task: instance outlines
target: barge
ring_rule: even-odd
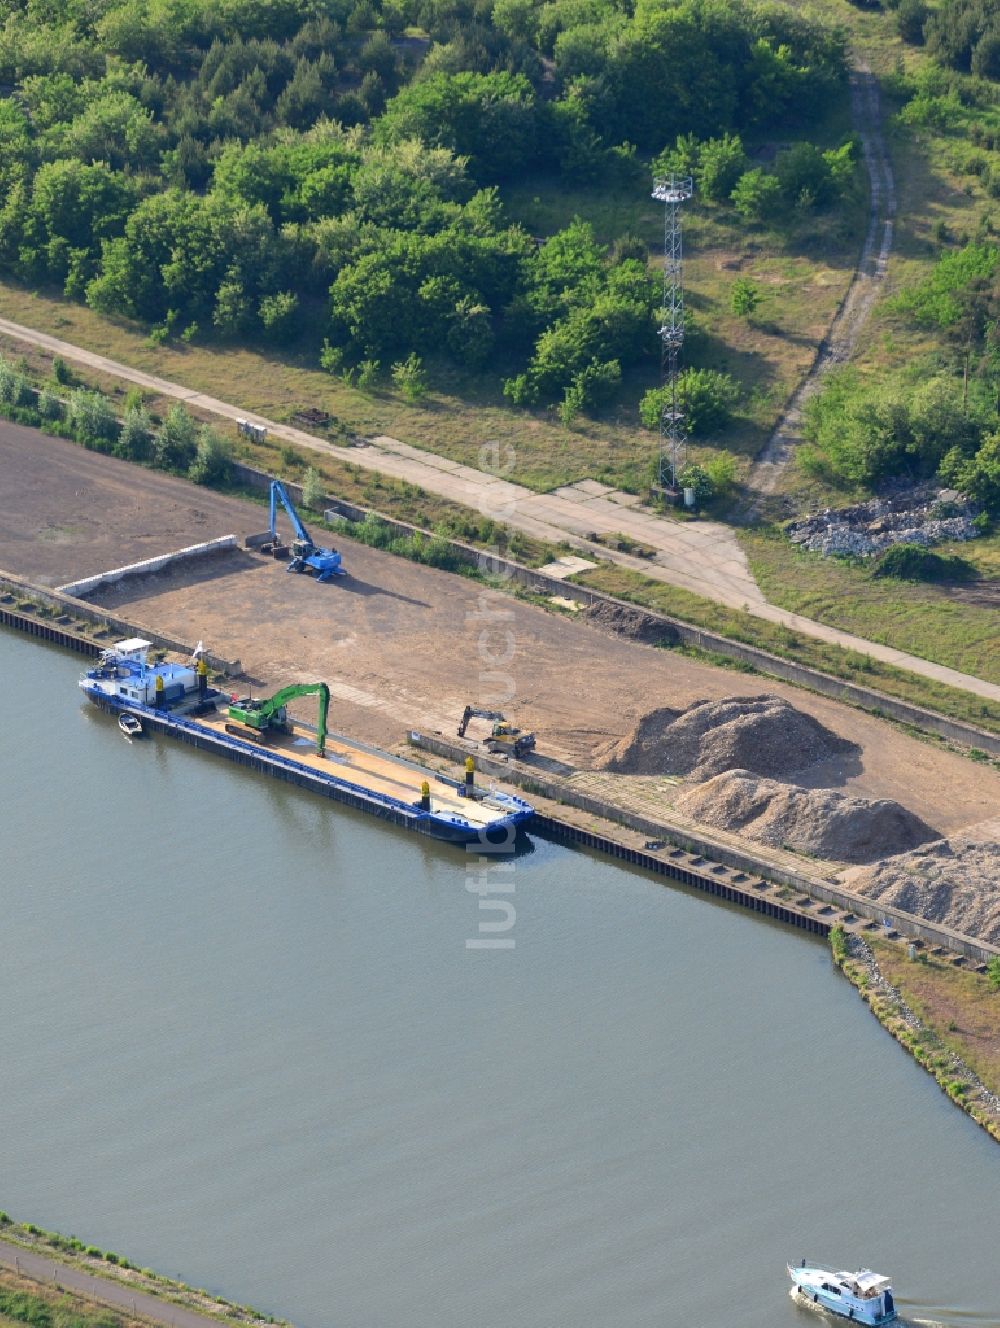
[[[312,750],[316,738],[304,727],[288,721],[266,739],[238,736],[227,721],[231,698],[209,685],[206,661],[198,655],[188,664],[149,661],[150,642],[134,637],[103,650],[98,663],[81,677],[79,685],[90,701],[110,713],[135,715],[145,730],[161,732],[204,750],[214,751],[237,763],[290,782],[413,831],[454,844],[510,845],[519,828],[535,814],[529,803],[509,793],[465,786],[417,765],[336,734],[324,732],[319,752]]]

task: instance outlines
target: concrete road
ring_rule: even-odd
[[[134,1289],[125,1283],[91,1275],[73,1266],[0,1240],[0,1263],[34,1280],[51,1286],[55,1285],[130,1314],[140,1315],[157,1323],[178,1328],[207,1328],[208,1324],[219,1320]]]
[[[541,495],[489,472],[468,467],[383,435],[348,451],[296,428],[257,416],[223,401],[157,377],[2,318],[0,330],[14,338],[231,421],[242,418],[266,428],[271,436],[378,473],[403,479],[531,535],[553,542],[566,541],[592,555],[596,550],[587,535],[622,533],[656,549],[653,559],[644,559],[601,547],[600,556],[645,575],[791,629],[995,701],[1000,701],[1000,686],[827,626],[769,604],[754,580],[733,532],[721,523],[706,521],[691,523],[661,517],[640,508],[636,498],[588,480]]]

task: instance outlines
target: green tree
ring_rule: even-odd
[[[727,134],[717,139],[710,139],[701,145],[695,176],[700,194],[711,201],[718,203],[727,201],[744,173],[747,164],[741,140],[738,135],[732,136]]]
[[[686,430],[692,436],[699,437],[723,429],[730,421],[733,409],[738,399],[738,390],[730,375],[707,369],[687,369],[678,376],[678,407],[683,414]],[[670,388],[660,387],[646,392],[640,402],[639,411],[642,422],[648,429],[658,429],[663,412],[671,403]]]
[[[941,476],[949,484],[959,489],[992,516],[1000,515],[1000,433],[994,433],[985,438],[973,456],[967,457],[957,448],[952,449],[943,460],[941,467]]]
[[[470,159],[470,169],[477,179],[497,180],[527,169],[536,157],[538,120],[534,92],[527,78],[503,71],[484,74],[465,71],[454,74],[437,73],[409,85],[390,101],[376,131],[380,141],[413,137],[435,147],[445,147]]]
[[[299,305],[298,296],[291,291],[284,291],[263,297],[261,301],[259,311],[261,322],[269,338],[273,341],[280,343],[286,342],[292,338],[296,330],[297,316]]]
[[[996,991],[1000,991],[1000,956],[996,956],[987,961],[986,972],[988,982],[991,988]]]

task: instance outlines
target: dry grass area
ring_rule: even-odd
[[[960,969],[931,957],[915,962],[908,959],[906,943],[875,940],[870,942],[884,975],[897,988],[916,1015],[936,1033],[942,1044],[962,1058],[994,1093],[1000,1093],[1000,993],[991,988],[985,976]]]
[[[953,587],[872,578],[870,561],[829,558],[794,547],[787,539],[745,530],[739,534],[753,575],[768,601],[819,622],[826,622],[871,641],[880,642],[992,682],[1000,682],[1000,596],[996,579],[1000,557],[1000,538],[994,537],[962,544],[939,546],[941,554],[956,554],[981,569],[982,581]]]

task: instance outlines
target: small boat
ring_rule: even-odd
[[[130,712],[124,711],[118,715],[118,724],[122,733],[129,739],[142,736],[144,731],[141,719],[136,715]]]
[[[890,1279],[866,1269],[855,1272],[832,1272],[803,1262],[799,1267],[786,1266],[793,1283],[792,1296],[810,1302],[854,1322],[869,1325],[881,1325],[893,1322],[897,1319]]]

